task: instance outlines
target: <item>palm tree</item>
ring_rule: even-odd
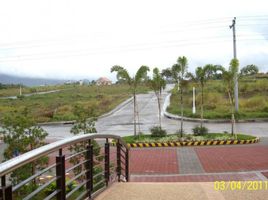
[[[177,58],[177,63],[172,66],[171,71],[172,77],[175,82],[179,87],[180,93],[180,98],[181,116],[181,120],[180,133],[180,137],[182,137],[183,133],[183,122],[184,110],[183,93],[185,88],[187,84],[187,80],[185,80],[186,76],[187,76],[188,62],[187,58],[184,56]]]
[[[141,66],[136,73],[134,77],[131,78],[131,77],[126,69],[120,66],[116,65],[111,68],[111,72],[117,72],[117,78],[118,80],[126,82],[130,87],[133,96],[134,112],[134,136],[137,136],[136,126],[137,106],[137,102],[136,97],[137,87],[142,81],[147,79],[147,73],[149,70],[150,69],[146,66]]]
[[[203,122],[204,108],[203,110],[204,102],[204,87],[206,82],[213,74],[213,73],[217,71],[217,67],[211,64],[208,64],[203,67],[197,67],[195,73],[194,80],[200,84],[201,88],[201,129],[203,126]]]
[[[222,69],[223,73],[222,74],[224,83],[226,84],[226,88],[228,95],[230,104],[230,108],[232,120],[232,126],[231,131],[232,137],[234,134],[234,125],[235,121],[234,112],[234,90],[235,82],[234,84],[235,77],[238,71],[239,63],[240,62],[236,59],[232,59],[230,63],[230,66],[228,71],[226,71],[223,67]]]
[[[153,79],[149,81],[150,86],[153,90],[154,91],[157,98],[158,103],[159,119],[159,125],[161,129],[161,97],[162,91],[165,87],[166,85],[166,81],[165,81],[160,73],[158,68],[154,68],[153,71]]]
[[[161,75],[164,79],[165,77],[165,79],[167,83],[171,83],[172,81],[172,76],[171,69],[169,68],[165,69],[163,69],[161,73]]]

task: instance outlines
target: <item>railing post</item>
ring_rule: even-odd
[[[110,159],[109,144],[108,139],[106,139],[105,148],[105,179],[106,185],[107,187],[109,182],[110,176]]]
[[[0,196],[0,200],[12,200],[12,185],[6,186],[6,177],[4,176],[1,177],[1,181]]]
[[[89,140],[89,145],[87,146],[86,159],[87,159],[86,166],[86,170],[87,170],[86,174],[87,184],[86,182],[86,187],[88,194],[89,195],[87,195],[90,200],[91,198],[91,197],[93,189],[93,145],[91,144],[91,140]]]
[[[59,192],[57,195],[57,200],[64,200],[66,199],[66,195],[65,176],[65,157],[66,156],[62,155],[62,149],[60,149],[59,152],[59,156],[56,157],[56,161],[57,165],[56,168],[56,175],[57,179],[56,183],[56,187]]]
[[[126,181],[129,182],[129,151],[130,150],[126,149],[125,162],[125,173]]]
[[[117,146],[117,172],[118,182],[120,182],[121,170],[121,151],[120,153],[121,149],[120,144],[118,139],[116,144]]]

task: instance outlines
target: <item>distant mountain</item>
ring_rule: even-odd
[[[3,74],[0,74],[0,83],[5,84],[22,84],[26,86],[34,86],[47,85],[51,85],[62,84],[67,81],[66,80],[62,80],[48,79],[38,78],[20,77]]]

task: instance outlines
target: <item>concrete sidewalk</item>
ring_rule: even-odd
[[[214,183],[201,182],[199,183],[117,183],[113,185],[98,196],[95,200],[178,200],[176,199],[185,200],[226,200],[251,200],[253,199],[264,200],[268,199],[268,190],[259,190],[255,191],[245,190],[234,190],[228,189],[224,191],[216,191],[214,188]]]

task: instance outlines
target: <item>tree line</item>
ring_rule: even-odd
[[[259,71],[258,67],[252,64],[244,67],[238,73],[239,63],[238,59],[232,59],[230,62],[229,68],[227,69],[220,65],[207,64],[204,66],[200,66],[196,68],[194,73],[190,73],[188,70],[188,59],[184,56],[178,57],[178,58],[176,63],[170,67],[163,69],[160,74],[159,68],[153,68],[153,76],[151,79],[146,75],[150,70],[148,66],[141,66],[133,77],[131,77],[128,71],[123,67],[116,65],[111,68],[111,72],[116,72],[117,79],[119,83],[127,83],[130,87],[133,97],[133,106],[134,136],[141,134],[137,130],[137,119],[139,122],[139,117],[137,109],[137,102],[136,91],[139,84],[147,83],[152,89],[157,97],[159,124],[161,130],[161,93],[167,83],[175,83],[175,88],[178,88],[178,94],[180,97],[180,112],[181,110],[180,127],[177,133],[182,137],[184,132],[183,128],[184,108],[184,95],[187,89],[187,85],[191,82],[195,82],[199,85],[201,92],[201,106],[200,104],[201,116],[200,125],[198,128],[201,132],[206,130],[203,124],[204,120],[203,118],[204,114],[204,88],[208,80],[222,80],[224,84],[226,92],[228,96],[231,114],[231,123],[232,125],[231,134],[234,135],[235,112],[234,109],[234,80],[235,76],[242,77],[256,75]]]

